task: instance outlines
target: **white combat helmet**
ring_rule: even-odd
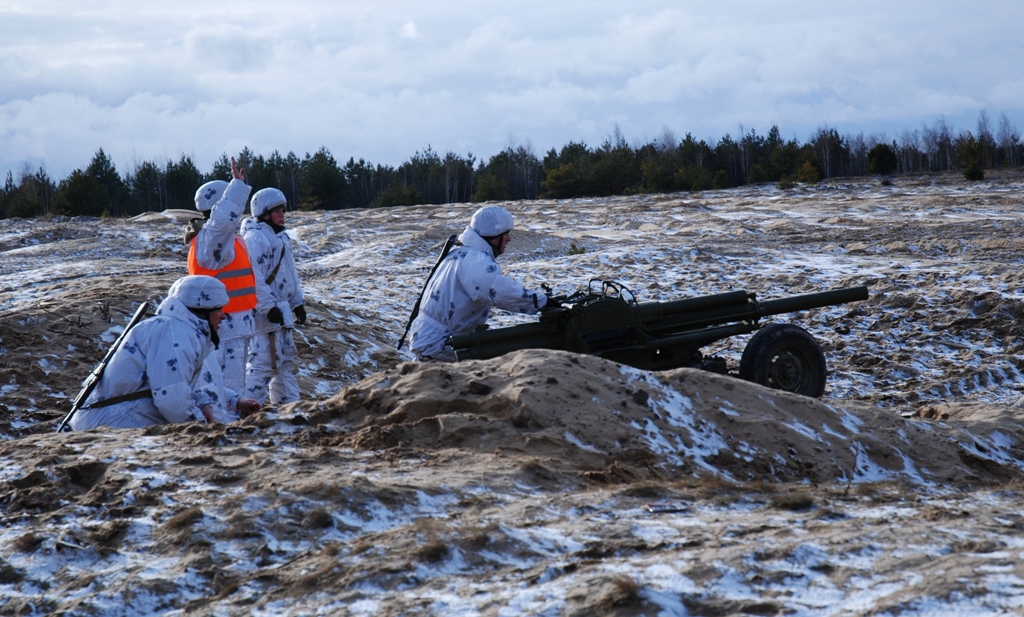
[[[485,238],[497,236],[506,232],[511,231],[514,227],[514,222],[513,217],[509,211],[502,207],[498,206],[486,206],[477,210],[472,217],[469,227]]]
[[[287,200],[283,192],[276,188],[265,188],[256,192],[251,198],[250,207],[253,217],[257,219],[274,208],[280,206],[287,206]]]
[[[177,299],[189,309],[210,310],[223,308],[229,301],[227,290],[222,282],[213,277],[204,275],[187,275],[177,280],[170,288],[168,295]]]
[[[202,212],[210,211],[215,204],[222,198],[229,184],[228,182],[221,180],[213,180],[202,185],[197,191],[195,195],[195,201],[197,209]]]

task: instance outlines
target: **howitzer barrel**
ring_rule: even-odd
[[[765,316],[782,314],[864,300],[868,299],[868,289],[864,286],[860,286],[817,293],[800,295],[781,299],[760,302],[759,316]]]
[[[676,333],[737,321],[753,322],[763,317],[868,299],[868,289],[862,286],[796,296],[763,302],[757,301],[755,295],[742,291],[737,291],[690,299],[662,302],[640,303],[638,314],[645,330],[656,336],[669,336]]]
[[[757,317],[755,306],[751,301],[753,296],[744,291],[735,291],[707,296],[663,302],[646,302],[638,305],[637,315],[643,328],[654,336],[664,336],[682,331],[696,329],[736,321],[753,319]]]
[[[746,304],[748,299],[748,294],[744,291],[729,292],[700,297],[662,302],[646,302],[638,304],[638,309],[640,320],[645,322],[676,314],[717,309],[722,307]]]

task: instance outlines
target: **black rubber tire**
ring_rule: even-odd
[[[739,376],[743,379],[765,386],[811,397],[818,398],[824,393],[827,374],[827,367],[823,352],[814,338],[804,329],[791,324],[773,323],[759,330],[750,340],[744,350],[740,361]]]

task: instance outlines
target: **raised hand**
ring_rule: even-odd
[[[238,167],[235,158],[231,156],[230,162],[232,175],[233,179],[242,180],[240,181],[246,182],[246,169]]]

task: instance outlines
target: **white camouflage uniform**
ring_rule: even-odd
[[[295,324],[294,309],[305,304],[290,239],[286,231],[276,232],[270,224],[257,220],[261,215],[277,206],[285,203],[283,194],[276,189],[264,189],[253,195],[251,206],[252,216],[243,220],[242,232],[247,244],[255,275],[257,288],[256,333],[253,337],[250,346],[244,395],[264,405],[269,394],[270,403],[279,404],[299,401],[297,350],[293,335]],[[266,315],[274,306],[280,310],[284,321],[283,325],[271,323]],[[274,279],[268,284],[267,279],[273,274]]]
[[[101,378],[83,406],[70,421],[71,429],[78,431],[104,426],[119,428],[138,428],[152,425],[206,420],[193,394],[203,362],[213,347],[209,322],[193,314],[188,307],[204,309],[218,308],[228,302],[225,286],[212,277],[190,275],[176,281],[154,316],[139,323],[128,333],[106,367]],[[146,390],[150,391],[150,396],[94,408],[89,406],[105,400]]]
[[[210,270],[222,270],[234,260],[234,242],[251,188],[241,180],[232,179],[230,183],[220,180],[208,182],[199,188],[195,197],[198,211],[210,211],[210,216],[198,233],[195,240],[196,259],[199,265]],[[213,353],[222,370],[225,386],[237,392],[241,392],[245,384],[247,354],[250,340],[255,331],[254,310],[237,312],[225,312],[218,331],[220,338],[219,346]]]
[[[229,423],[241,419],[237,410],[237,404],[240,397],[234,390],[226,387],[223,373],[214,353],[210,353],[204,362],[193,391],[193,397],[198,408],[202,409],[204,405],[210,405],[214,422]]]
[[[514,312],[532,314],[545,304],[546,296],[543,292],[526,290],[522,284],[504,275],[494,256],[493,249],[483,237],[499,235],[513,228],[512,215],[498,205],[478,209],[468,227],[457,238],[464,245],[453,249],[439,266],[427,286],[420,304],[419,312],[411,327],[410,349],[420,359],[456,361],[455,353],[446,343],[449,336],[469,332],[486,322],[492,307]]]

